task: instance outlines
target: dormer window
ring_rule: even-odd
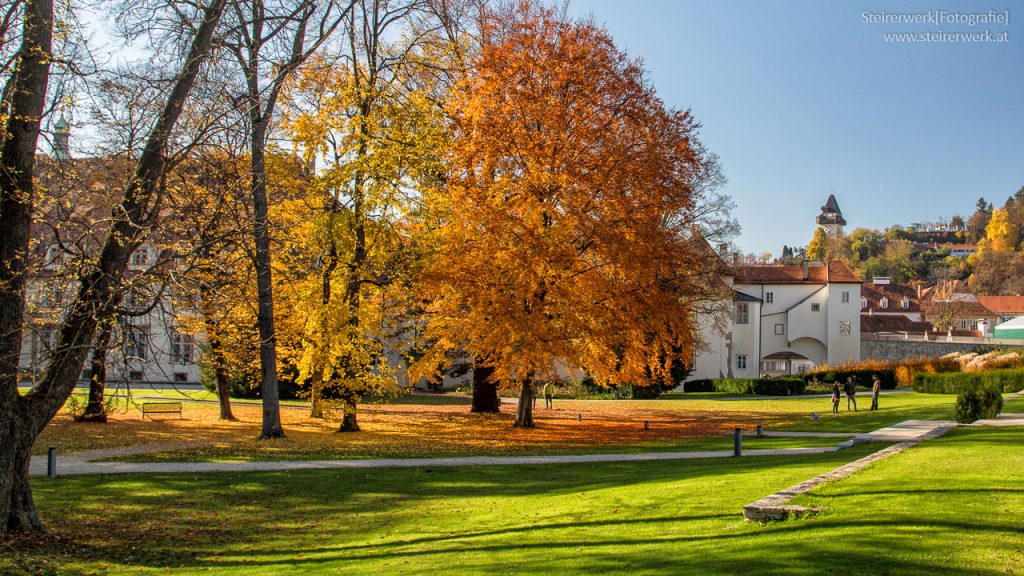
[[[881,308],[883,309],[887,309],[888,307],[889,302],[887,298],[883,297],[880,301],[879,303]]]
[[[902,308],[905,310],[909,309],[909,303],[910,305],[909,299],[905,297],[902,301]]]
[[[866,309],[868,306],[868,302],[866,298],[865,297],[861,297],[861,309]]]

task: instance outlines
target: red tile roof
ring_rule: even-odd
[[[837,283],[861,283],[861,281],[846,264],[841,261],[828,261],[827,266],[821,262],[810,262],[807,268],[807,278],[804,280],[804,270],[802,266],[741,266],[736,268],[736,283],[741,284],[798,284],[807,283],[816,284]]]
[[[1024,314],[1024,296],[978,296],[977,299],[984,307],[994,312],[1005,315],[1019,315]]]
[[[927,322],[915,322],[903,315],[875,315],[861,314],[861,333],[896,332],[908,332],[922,334],[925,332],[932,332],[933,328],[931,324]]]
[[[909,284],[870,284],[864,283],[861,289],[861,295],[867,302],[867,307],[862,308],[862,312],[873,311],[877,313],[915,313],[921,311],[921,305],[917,295],[917,287]],[[883,297],[888,299],[888,307],[883,308],[880,303]],[[904,309],[903,302],[906,297],[908,306]]]

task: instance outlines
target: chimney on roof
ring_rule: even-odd
[[[802,262],[802,280],[806,281],[809,279],[808,260],[804,259]]]
[[[919,282],[916,286],[917,290],[917,299],[920,300],[921,298],[922,290],[922,286]]]

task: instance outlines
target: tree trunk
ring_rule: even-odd
[[[339,427],[338,432],[359,432],[360,430],[357,420],[356,399],[349,399],[345,401],[343,418]]]
[[[32,445],[40,427],[32,425],[29,402],[17,392],[18,372],[25,307],[24,288],[34,196],[33,184],[35,153],[46,96],[51,56],[53,20],[53,0],[27,0],[24,5],[20,47],[14,70],[3,90],[11,99],[5,102],[3,140],[0,144],[0,287],[0,535],[12,532],[38,532],[44,529],[33,503],[29,481],[29,463]]]
[[[281,422],[277,373],[276,339],[274,321],[268,207],[266,184],[265,148],[267,121],[261,117],[258,93],[251,103],[253,120],[251,139],[251,169],[254,225],[253,229],[255,249],[254,264],[256,272],[258,301],[258,327],[260,339],[259,353],[261,368],[262,426],[260,438],[265,439],[284,437],[284,433]]]
[[[471,412],[476,413],[500,413],[500,401],[497,391],[497,383],[488,381],[489,377],[493,374],[494,368],[482,366],[474,366],[473,377],[472,404]]]
[[[315,377],[314,378],[311,385],[311,393],[310,418],[324,418],[322,402],[322,396],[320,388],[319,378]]]
[[[211,288],[204,282],[200,289],[200,305],[213,363],[215,382],[215,391],[217,395],[219,406],[219,419],[231,421],[237,420],[233,415],[230,399],[227,369],[227,361],[225,356],[218,322],[213,319],[215,314],[210,296]]]
[[[90,378],[88,402],[84,412],[75,420],[83,422],[107,423],[107,415],[105,408],[106,357],[109,347],[109,343],[112,331],[112,327],[109,321],[103,323],[97,337],[90,365]]]
[[[517,417],[513,427],[522,428],[534,428],[535,426],[532,415],[533,399],[533,382],[529,377],[522,381],[518,404]]]
[[[26,426],[15,430],[13,426],[5,430],[6,434],[0,434],[0,440],[6,448],[0,452],[0,493],[5,498],[0,505],[3,510],[3,522],[0,526],[0,533],[29,532],[43,532],[45,528],[36,510],[31,492],[29,470],[31,451],[35,436]]]
[[[210,340],[211,349],[214,365],[215,387],[219,405],[219,420],[233,421],[237,420],[232,411],[229,392],[230,392],[227,373],[226,360],[220,339],[217,337]]]
[[[35,439],[64,404],[74,389],[90,344],[101,319],[95,312],[109,307],[130,256],[158,214],[163,197],[159,185],[165,174],[167,142],[212,45],[212,38],[226,1],[216,0],[206,8],[183,65],[140,156],[132,179],[127,183],[112,217],[110,231],[103,243],[96,266],[82,276],[77,296],[65,315],[58,340],[40,381],[25,396],[18,394],[16,370],[21,341],[11,348],[11,328],[19,331],[23,316],[23,269],[28,246],[14,246],[20,233],[27,242],[30,220],[34,151],[46,84],[52,26],[52,1],[32,0],[26,1],[22,49],[15,77],[17,83],[2,152],[0,230],[4,231],[0,240],[0,531],[43,531],[32,500],[29,473],[30,452]],[[33,73],[37,80],[24,85],[20,81]],[[20,258],[21,264],[11,264],[7,257]],[[23,125],[34,122],[35,132]],[[7,186],[15,178],[19,188]],[[28,186],[21,186],[21,179],[28,179]]]

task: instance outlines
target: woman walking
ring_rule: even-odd
[[[836,414],[839,412],[840,394],[840,389],[838,381],[834,381],[832,389],[832,393],[833,413]]]

